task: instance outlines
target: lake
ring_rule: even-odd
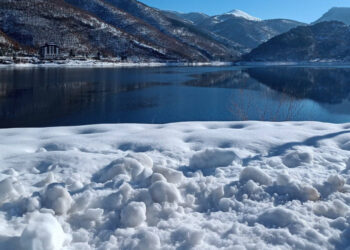
[[[278,121],[293,120],[293,121],[308,120],[339,123],[350,122],[350,68],[344,67],[234,67],[170,67],[148,68],[6,68],[0,69],[0,128],[79,125],[103,123],[164,123],[184,121],[226,121],[249,120]]]

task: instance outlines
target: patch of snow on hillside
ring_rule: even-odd
[[[254,21],[260,21],[262,20],[256,17],[254,17],[243,11],[239,10],[233,10],[229,12],[224,15],[231,15],[239,18],[243,18],[247,20]]]
[[[141,249],[146,250],[169,249],[345,249],[350,246],[350,146],[350,124],[331,124],[312,122],[271,123],[255,122],[193,122],[158,125],[126,124],[70,127],[5,129],[0,130],[0,249],[13,250],[44,250]]]

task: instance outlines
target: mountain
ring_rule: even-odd
[[[60,0],[18,0],[14,1],[10,0],[2,0],[0,11],[0,29],[9,37],[17,42],[21,45],[33,48],[37,48],[47,42],[53,42],[59,45],[63,51],[75,50],[77,54],[94,54],[100,51],[108,55],[116,55],[125,54],[133,56],[152,58],[166,57],[160,47],[153,46],[117,28],[107,24],[97,18],[86,13]]]
[[[239,54],[236,48],[237,46],[231,42],[214,34],[202,32],[192,25],[166,16],[160,11],[133,0],[78,0],[67,0],[65,1],[96,16],[105,22],[126,32],[134,35],[153,44],[160,46],[166,50],[164,54],[179,54],[181,58],[203,61],[222,59],[230,60],[237,57]]]
[[[330,22],[324,22],[308,26],[301,26],[293,29],[288,32],[273,38],[252,51],[243,57],[243,60],[248,61],[312,61],[327,60],[350,61],[350,27],[342,22],[332,21]]]
[[[117,8],[124,11],[150,25],[164,34],[176,40],[181,43],[198,51],[205,57],[210,60],[217,59],[230,59],[235,58],[239,55],[238,50],[240,49],[238,45],[224,38],[210,32],[204,31],[186,22],[168,17],[161,11],[150,7],[136,0],[104,0],[104,1]]]
[[[350,8],[342,7],[335,7],[331,9],[320,18],[314,23],[318,23],[326,21],[339,21],[344,23],[348,25],[350,25]]]
[[[0,31],[0,56],[12,55],[14,53],[12,52],[18,51],[20,50],[20,46],[14,41],[10,39],[7,35]]]
[[[195,25],[196,24],[202,22],[206,19],[210,17],[210,16],[203,13],[192,12],[190,13],[182,13],[174,11],[163,11],[163,14],[173,19],[176,19],[188,22]]]
[[[254,17],[245,12],[236,9],[229,12],[225,13],[221,15],[214,16],[214,20],[215,20],[218,22],[223,22],[231,18],[235,18],[244,19],[249,21],[253,21],[257,22],[261,21],[261,19],[256,17]]]
[[[163,12],[166,16],[179,20],[196,25],[197,28],[216,34],[221,37],[223,37],[240,46],[244,52],[248,52],[262,43],[265,42],[273,37],[286,32],[295,27],[305,25],[307,24],[287,19],[278,19],[262,20],[240,10],[234,10],[220,15],[210,16],[200,13],[186,13],[188,14],[167,11]]]
[[[35,49],[47,42],[53,42],[59,45],[65,53],[72,49],[78,54],[93,54],[100,52],[107,55],[116,56],[124,55],[146,59],[182,60],[195,61],[224,60],[236,59],[240,54],[237,45],[230,41],[215,34],[204,32],[189,23],[169,18],[159,11],[134,0],[26,0],[1,0],[0,9],[0,29],[9,37],[21,45]]]
[[[262,20],[258,18],[253,17],[246,13],[238,10],[235,10],[224,14],[211,17],[206,19],[202,22],[197,23],[197,27],[204,28],[214,33],[224,37],[246,48],[247,52],[275,36],[288,31],[291,29],[301,25],[306,25],[302,23],[291,20],[283,19]]]

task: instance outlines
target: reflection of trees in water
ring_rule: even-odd
[[[294,120],[303,112],[304,106],[302,99],[309,99],[317,102],[321,104],[329,104],[333,105],[342,103],[346,100],[350,100],[350,69],[344,68],[322,68],[300,67],[261,67],[257,68],[251,68],[244,70],[236,70],[228,71],[210,72],[195,76],[195,78],[185,83],[186,85],[204,87],[229,88],[238,90],[238,94],[234,94],[229,108],[231,112],[241,120],[247,120],[252,119],[276,121],[290,120]]]
[[[288,95],[284,94],[277,94],[267,89],[258,93],[260,97],[256,98],[257,92],[241,88],[238,94],[232,95],[229,109],[232,114],[240,120],[280,121],[289,121],[297,119],[299,115],[303,108],[303,103],[297,99]]]
[[[247,71],[239,70],[230,71],[210,72],[195,76],[195,78],[185,83],[185,85],[200,87],[205,87],[228,88],[238,90],[232,96],[228,108],[235,117],[240,120],[257,120],[272,121],[295,120],[302,110],[302,103],[296,98],[287,93],[291,93],[286,89],[279,89],[278,93],[270,89],[270,87],[263,84],[250,76]]]
[[[241,70],[234,70],[230,71],[209,72],[197,75],[193,75],[194,79],[191,79],[183,84],[187,86],[200,87],[207,87],[226,88],[230,88],[234,89],[239,88],[260,89],[261,85],[256,80],[251,78],[248,73]]]
[[[305,68],[297,67],[264,67],[260,68],[251,68],[247,70],[250,76],[258,81],[271,88],[280,92],[287,94],[296,98],[306,98],[323,103],[335,104],[340,103],[344,100],[349,98],[350,90],[350,69],[342,68],[313,68],[303,67]]]
[[[104,109],[109,109],[108,105],[112,105],[116,103],[107,101],[110,95],[142,89],[164,84],[153,82],[149,83],[145,82],[138,82],[126,84],[122,84],[118,79],[106,79],[100,82],[89,81],[82,76],[83,81],[78,81],[79,78],[71,76],[61,69],[56,75],[54,71],[36,71],[22,71],[18,72],[18,76],[14,77],[9,71],[0,78],[0,127],[6,127],[16,124],[16,126],[36,126],[36,124],[49,124],[53,121],[78,113],[87,108],[98,105]],[[152,105],[156,105],[154,101],[144,100],[135,100],[133,106]],[[122,107],[118,102],[118,106]],[[120,101],[117,98],[116,102]]]

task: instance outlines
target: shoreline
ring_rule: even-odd
[[[144,67],[190,67],[213,66],[231,66],[235,64],[232,62],[223,62],[219,61],[207,62],[117,62],[90,60],[83,61],[77,60],[69,60],[67,61],[48,62],[28,63],[12,63],[4,64],[0,63],[0,68],[38,68],[61,67],[77,67],[75,68],[84,67],[95,67],[118,68]]]
[[[223,62],[219,61],[205,62],[117,62],[90,60],[83,61],[79,60],[70,60],[68,61],[47,62],[27,63],[0,63],[0,69],[13,68],[53,68],[57,67],[76,68],[92,68],[96,67],[111,68],[136,68],[169,67],[201,67],[205,66],[212,67],[221,67],[226,66],[247,67],[293,67],[350,67],[350,62],[341,62],[337,61],[327,62]]]

